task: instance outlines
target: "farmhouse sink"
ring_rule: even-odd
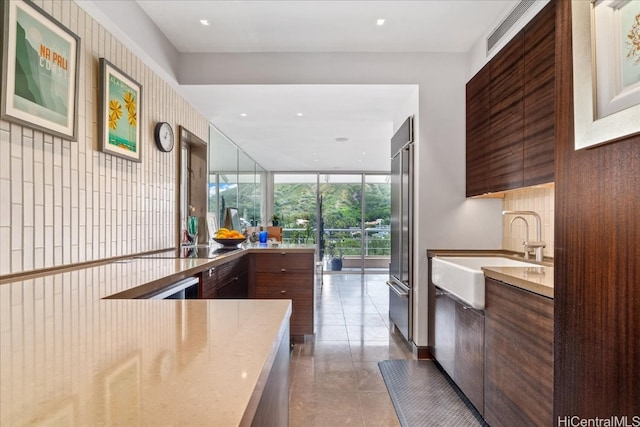
[[[449,292],[470,306],[477,309],[484,309],[485,299],[485,278],[481,267],[538,267],[540,265],[503,257],[432,257],[432,280],[435,285],[444,290]]]

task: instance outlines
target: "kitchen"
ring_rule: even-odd
[[[555,368],[554,413],[589,417],[639,413],[638,378],[639,366],[638,321],[638,255],[635,243],[640,239],[636,218],[638,213],[639,147],[637,136],[589,150],[574,151],[571,122],[572,87],[558,84],[556,166],[553,218],[554,238],[546,240],[553,252],[556,279],[555,298]],[[168,215],[155,215],[154,203],[175,191],[176,168],[170,157],[148,148],[143,155],[146,168],[134,168],[128,162],[94,152],[97,141],[87,135],[87,144],[75,144],[1,120],[1,159],[10,159],[11,168],[2,168],[0,179],[2,195],[0,233],[2,242],[12,242],[1,246],[2,275],[55,265],[73,264],[173,245],[175,220]],[[223,69],[206,65],[225,60],[224,55],[186,56],[180,67],[180,84],[233,83],[323,83],[350,84],[404,83],[419,84],[418,111],[402,111],[401,116],[416,114],[418,139],[429,143],[417,146],[418,223],[416,227],[418,262],[416,274],[425,280],[427,248],[472,248],[501,247],[502,203],[494,200],[468,200],[464,198],[464,86],[471,76],[468,56],[442,53],[403,57],[406,73],[397,77],[393,54],[332,55],[333,71],[323,65],[326,58],[307,54],[304,66],[297,54],[261,58],[261,65],[247,70],[242,55]],[[162,120],[180,124],[205,139],[208,123],[138,58],[159,50],[150,46],[131,52],[114,42],[115,37],[73,5],[78,18],[66,23],[78,33],[93,57],[109,56],[126,70],[141,69],[143,87],[157,87],[162,96],[144,111],[150,122]],[[569,2],[559,2],[558,31],[566,31],[558,38],[559,74],[564,83],[571,72],[568,29]],[[88,95],[79,134],[91,135],[96,122],[91,101],[98,95],[93,71],[81,72],[81,91]],[[415,334],[418,345],[428,346],[428,325],[418,317]],[[281,71],[277,79],[259,72],[270,65]],[[44,186],[44,194],[33,192],[32,182]],[[209,68],[208,82],[195,70]],[[126,222],[117,214],[119,205],[126,209]],[[67,6],[56,10],[48,3],[49,13],[62,14]],[[173,212],[171,203],[160,208],[164,212]],[[3,318],[3,333],[10,323]]]

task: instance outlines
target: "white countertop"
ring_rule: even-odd
[[[110,295],[169,276],[188,275],[212,261],[205,259],[138,259],[129,260],[0,284],[0,426],[32,424],[99,425],[194,425],[233,426],[242,424],[246,408],[254,408],[281,338],[287,333],[291,307],[289,300],[145,300],[101,299]],[[247,414],[244,423],[254,415]]]

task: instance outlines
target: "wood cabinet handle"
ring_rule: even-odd
[[[281,290],[280,293],[282,294],[286,294],[287,291],[285,290]]]
[[[283,268],[282,267],[281,272],[286,272],[286,270],[287,269]]]
[[[284,255],[282,256],[286,255],[286,252],[281,252],[281,255]]]

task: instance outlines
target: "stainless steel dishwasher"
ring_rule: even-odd
[[[199,298],[198,289],[199,280],[195,277],[190,277],[181,280],[167,287],[160,292],[147,298],[149,299],[195,299]]]

